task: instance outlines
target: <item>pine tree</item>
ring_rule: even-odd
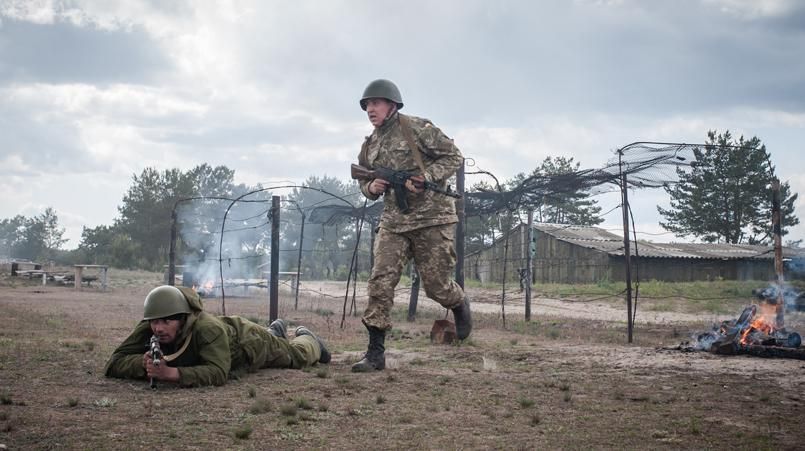
[[[775,177],[769,154],[757,136],[747,140],[742,136],[735,140],[727,129],[722,135],[710,130],[705,146],[694,150],[696,159],[690,172],[678,168],[679,183],[664,188],[671,197],[671,209],[657,208],[665,220],[659,225],[679,236],[692,236],[708,242],[729,243],[768,243],[771,238],[771,182]],[[781,206],[783,235],[787,233],[786,229],[800,222],[794,214],[794,204],[798,194],[791,195],[789,183],[781,183]]]

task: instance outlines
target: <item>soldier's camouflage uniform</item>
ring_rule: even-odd
[[[192,311],[174,343],[170,345],[160,344],[162,351],[169,358],[191,337],[187,348],[173,360],[163,362],[169,366],[178,368],[180,376],[179,385],[187,386],[223,385],[231,374],[265,368],[300,368],[312,365],[320,359],[320,348],[316,339],[308,335],[297,336],[291,341],[271,335],[266,328],[238,316],[216,316],[202,311],[202,302],[195,292],[186,288],[180,288],[188,301]],[[137,325],[132,333],[115,351],[105,367],[105,376],[110,377],[148,379],[143,364],[143,357],[152,334],[149,321],[143,320]]]
[[[464,296],[463,289],[452,279],[456,257],[454,245],[455,224],[458,220],[453,198],[427,190],[417,194],[405,189],[410,210],[406,215],[397,207],[394,194],[390,191],[384,195],[384,207],[374,248],[374,265],[368,284],[369,303],[363,317],[364,324],[388,331],[392,326],[389,313],[393,303],[394,291],[406,263],[413,258],[427,295],[448,309],[461,305]],[[410,172],[421,176],[422,172],[413,155],[414,149],[406,141],[399,120],[401,113],[396,112],[367,138],[359,155],[359,164],[370,169],[381,167]],[[412,116],[406,116],[421,153],[426,179],[446,187],[448,179],[453,176],[463,163],[463,156],[450,138],[428,120]],[[364,196],[375,201],[380,196],[369,193],[368,188],[371,181],[361,179],[360,184]]]

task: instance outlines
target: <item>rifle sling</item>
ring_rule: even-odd
[[[419,146],[414,138],[412,130],[410,125],[409,118],[405,115],[398,113],[401,130],[407,142],[408,142],[414,158],[422,173],[423,178],[426,173]]]
[[[181,348],[176,352],[172,354],[167,356],[163,356],[163,360],[169,362],[173,361],[174,360],[180,356],[187,348],[188,347],[192,337],[192,334],[189,334],[187,338]]]

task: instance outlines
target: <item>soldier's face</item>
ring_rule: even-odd
[[[388,116],[394,105],[393,103],[383,98],[371,98],[366,100],[366,111],[370,121],[374,127],[380,127]]]
[[[178,333],[182,326],[182,320],[176,319],[154,319],[149,322],[153,334],[157,336],[161,344],[167,344],[172,343],[176,340]]]

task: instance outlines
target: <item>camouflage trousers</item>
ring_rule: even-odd
[[[253,371],[262,368],[286,368],[299,369],[315,364],[320,359],[320,348],[316,339],[308,335],[297,336],[289,340],[273,336],[264,327],[255,327],[250,330],[249,337],[241,338],[239,346],[245,357],[249,370]]]
[[[460,286],[453,280],[453,275],[456,258],[454,245],[455,223],[428,227],[402,233],[395,233],[381,228],[376,238],[374,249],[374,264],[368,284],[369,301],[362,320],[365,325],[388,331],[392,326],[390,312],[393,305],[395,289],[400,279],[402,271],[409,260],[413,258],[427,296],[448,309],[458,306],[463,302],[464,293]]]

